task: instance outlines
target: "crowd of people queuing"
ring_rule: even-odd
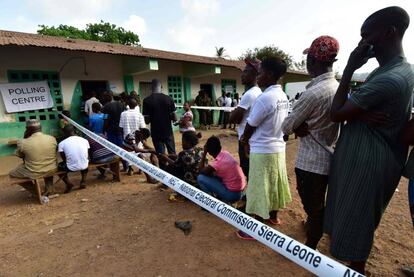
[[[289,112],[289,101],[279,82],[287,70],[287,63],[280,58],[246,59],[240,80],[246,89],[240,99],[237,94],[232,101],[230,93],[223,92],[216,102],[219,107],[236,107],[231,113],[228,109],[220,111],[219,123],[224,129],[229,124],[237,124],[239,162],[227,151],[223,149],[219,137],[209,137],[203,148],[199,144],[201,134],[194,129],[191,102],[184,103],[182,118],[178,119],[172,98],[162,93],[161,82],[155,78],[152,82],[152,94],[143,100],[141,113],[139,95],[135,92],[114,97],[110,92],[103,93],[98,100],[94,92],[90,93],[84,105],[85,123],[90,130],[179,178],[228,203],[233,203],[245,198],[245,212],[259,220],[274,225],[282,224],[277,211],[286,207],[291,200],[286,164],[284,135],[296,134],[300,139],[295,166],[297,189],[307,217],[305,227],[307,234],[306,245],[315,250],[324,232],[331,236],[330,251],[335,258],[350,262],[349,266],[362,274],[373,243],[374,233],[402,175],[414,180],[414,154],[406,162],[409,144],[414,144],[414,121],[410,121],[411,115],[414,74],[404,57],[402,40],[409,23],[409,17],[406,11],[398,7],[388,7],[368,16],[361,28],[361,41],[351,54],[339,84],[332,69],[339,50],[339,42],[331,36],[319,36],[304,52],[307,56],[307,70],[312,79]],[[29,119],[23,140],[18,145],[16,154],[24,159],[24,163],[9,174],[20,179],[26,177],[35,178],[57,170],[68,172],[81,171],[80,188],[85,188],[89,161],[99,163],[111,161],[116,158],[109,150],[90,139],[85,139],[76,134],[74,127],[63,118],[59,123],[65,137],[58,145],[55,138],[41,133],[40,122]],[[356,91],[350,91],[352,74],[374,56],[380,65]],[[212,125],[211,111],[201,108],[198,112],[201,127],[205,129]],[[211,107],[213,103],[206,92],[201,90],[194,101],[194,105]],[[172,124],[178,125],[182,138],[182,151],[176,154]],[[133,175],[135,170],[126,161],[122,161],[124,170]],[[65,173],[63,179],[68,193],[73,185]],[[239,230],[236,235],[244,240],[254,240],[247,234]],[[50,193],[52,182],[49,176],[45,181],[46,194]],[[62,162],[57,163],[56,148],[61,155]],[[147,174],[147,182],[157,182]],[[147,142],[151,137],[153,147]],[[99,177],[104,179],[104,170]]]

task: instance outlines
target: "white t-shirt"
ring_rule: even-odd
[[[244,132],[245,127],[247,122],[247,119],[250,113],[251,108],[255,101],[258,96],[262,93],[261,89],[258,86],[254,86],[245,92],[242,96],[240,102],[237,106],[243,108],[245,111],[241,122],[239,123],[238,128],[238,135],[239,139],[240,139]]]
[[[224,107],[231,107],[232,101],[233,100],[229,97],[225,97],[224,102],[222,105]],[[225,112],[229,113],[232,111],[226,111],[228,110],[224,111]]]
[[[88,166],[89,161],[88,160],[88,149],[90,148],[89,143],[86,139],[75,135],[76,136],[71,136],[62,141],[58,145],[58,152],[64,152],[66,159],[66,164],[69,170],[74,171],[78,171],[86,169]]]
[[[233,107],[237,107],[238,103],[239,105],[239,100],[234,98],[233,100],[232,98],[232,102],[231,106]]]
[[[222,105],[225,107],[231,107],[232,101],[233,100],[229,97],[225,97],[224,102]]]
[[[267,154],[274,153],[280,153],[285,151],[285,143],[283,139],[283,133],[281,127],[284,120],[288,115],[289,102],[285,93],[282,89],[280,85],[274,85],[267,88],[262,94],[258,96],[253,106],[247,121],[252,127],[256,127],[256,129],[249,141],[250,145],[250,152],[253,153]]]
[[[91,97],[91,98],[85,101],[85,105],[84,109],[86,114],[91,115],[93,113],[92,109],[92,105],[95,103],[100,103],[98,99],[94,97]]]
[[[141,128],[146,128],[146,126],[144,118],[142,114],[136,109],[130,109],[121,113],[119,127],[123,129],[123,138],[124,138],[129,134]]]

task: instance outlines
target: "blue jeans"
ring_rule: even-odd
[[[228,202],[235,202],[241,199],[242,195],[242,192],[233,192],[228,190],[225,186],[220,178],[216,177],[212,177],[201,174],[197,177],[197,181],[199,185],[201,190],[211,195],[213,193],[217,195],[217,198],[223,201]]]
[[[176,154],[175,145],[174,136],[172,133],[170,136],[164,139],[156,139],[152,138],[153,144],[155,149],[157,153],[162,154],[166,153],[165,152],[165,147],[167,148],[168,154]]]
[[[107,134],[107,140],[116,145],[120,147],[122,146],[123,142],[123,134],[119,132],[114,132],[108,131]],[[123,169],[126,170],[128,169],[128,166],[126,161],[124,160],[122,160]]]
[[[123,142],[123,137],[122,133],[116,132],[112,132],[108,131],[107,134],[107,140],[114,144],[118,146],[121,146]]]

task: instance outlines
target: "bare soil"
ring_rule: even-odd
[[[5,178],[0,179],[0,276],[258,276],[312,276],[311,274],[260,243],[240,240],[236,237],[234,228],[188,201],[183,203],[172,203],[167,201],[170,191],[162,191],[154,185],[146,183],[144,175],[124,176],[121,183],[97,180],[94,172],[89,172],[88,187],[84,190],[77,190],[50,200],[48,205],[39,205],[36,200],[18,186],[10,186]],[[407,195],[407,180],[402,178],[399,189],[395,194],[376,233],[374,246],[369,260],[368,269],[374,276],[402,276],[400,266],[414,263],[414,235],[408,212]],[[304,241],[305,235],[302,223],[305,217],[295,186],[294,164],[298,140],[289,140],[287,147],[287,164],[293,201],[279,214],[284,224],[278,230],[300,241]],[[211,133],[220,134],[224,147],[237,157],[237,137],[233,131],[203,131],[203,142]],[[173,225],[176,220],[191,220],[194,230],[187,236]],[[329,255],[328,239],[323,237],[318,250]],[[56,185],[56,192],[63,192],[63,184]],[[80,177],[74,173],[71,177],[77,184]],[[177,147],[181,149],[179,135],[176,135]]]

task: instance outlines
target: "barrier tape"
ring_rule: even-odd
[[[364,277],[363,275],[324,255],[312,249],[280,232],[260,222],[246,214],[219,200],[187,183],[141,159],[131,153],[126,151],[80,125],[71,119],[60,113],[68,121],[86,135],[95,140],[102,145],[118,156],[136,166],[152,177],[161,182],[203,208],[240,230],[241,230],[288,259],[309,271],[319,276],[336,277]]]
[[[225,111],[230,112],[237,108],[235,107],[222,107],[204,106],[191,106],[191,109],[209,110],[214,110]],[[183,108],[183,105],[176,105],[177,108]]]

